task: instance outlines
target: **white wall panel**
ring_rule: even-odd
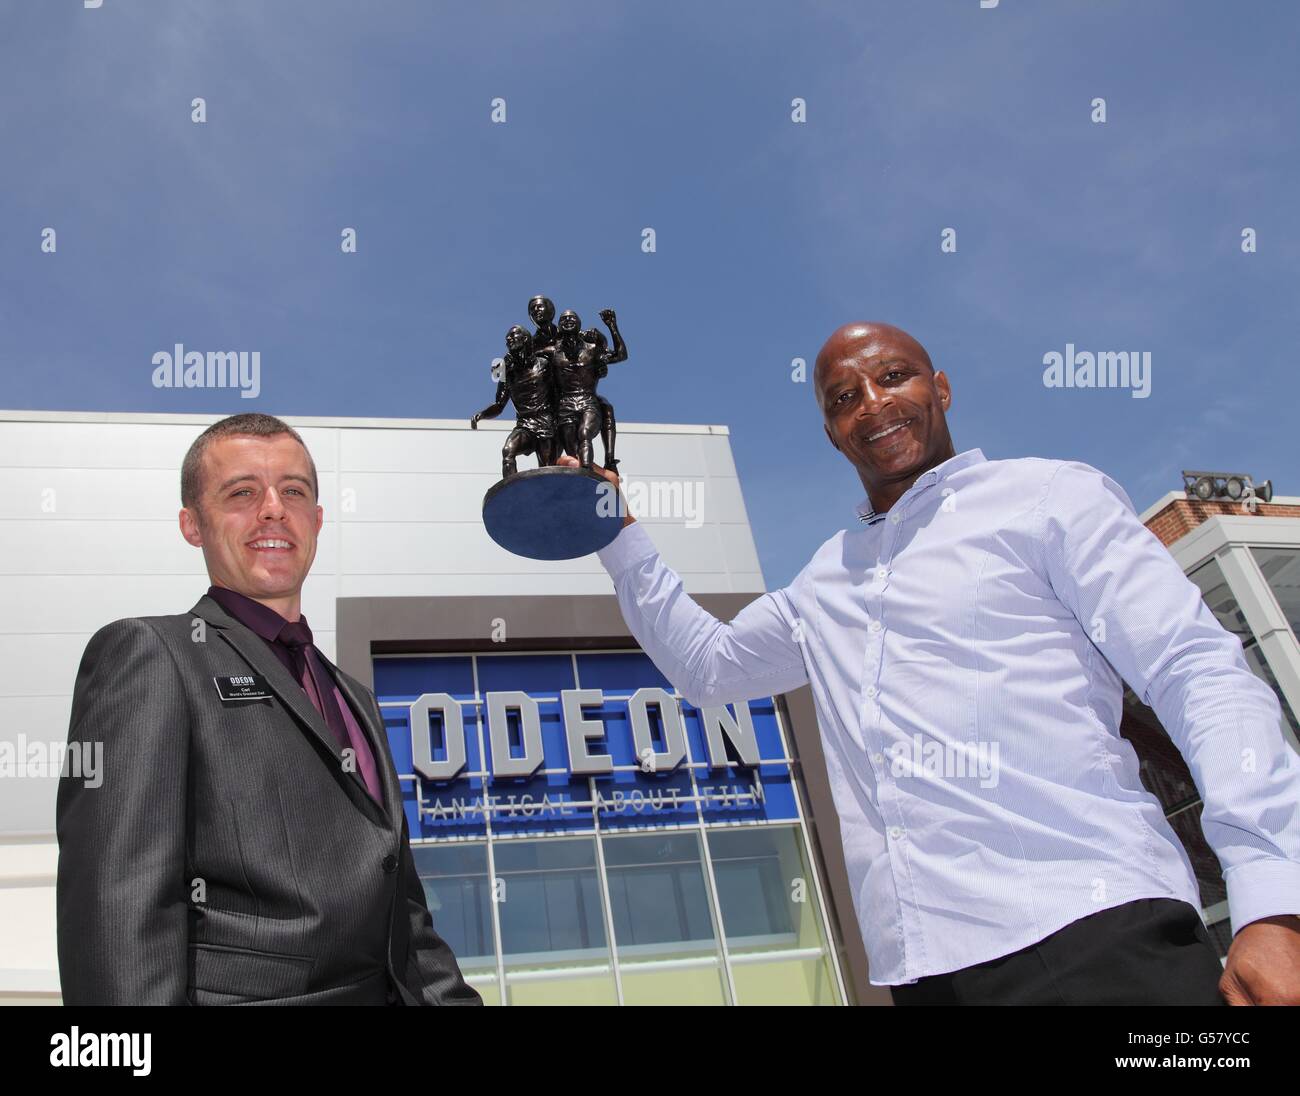
[[[340,468],[348,471],[371,472],[413,472],[433,474],[448,472],[480,473],[485,469],[500,468],[500,451],[508,432],[499,423],[483,424],[478,430],[459,430],[345,429],[340,432]]]
[[[56,520],[24,522],[0,521],[0,575],[22,576],[26,575],[103,576],[107,578],[129,575],[190,575],[202,578],[205,589],[207,572],[202,551],[184,540],[175,522],[104,520],[100,521]],[[335,564],[335,538],[322,532],[312,573],[331,573]]]
[[[699,444],[704,457],[708,473],[713,476],[736,479],[738,475],[732,454],[729,435],[720,433],[712,433],[699,435]]]
[[[732,572],[760,572],[760,566],[750,530],[747,525],[732,524],[716,526],[716,532],[720,539],[728,570]]]
[[[92,632],[56,634],[0,634],[0,666],[5,667],[0,673],[0,697],[34,697],[71,695],[75,681],[75,671]]]
[[[343,522],[437,522],[481,522],[483,495],[500,479],[499,474],[486,472],[452,474],[348,471],[340,479],[345,504],[352,506],[338,515]]]
[[[700,436],[693,434],[647,434],[619,432],[616,445],[620,473],[632,477],[701,478],[709,474],[700,444]],[[598,460],[602,451],[598,443],[596,450]]]
[[[71,708],[71,678],[75,678],[76,662],[74,658],[67,696],[0,697],[0,740],[15,752],[16,760],[23,761],[27,748],[35,743],[45,755],[57,743],[65,742]],[[54,799],[57,787],[57,776],[27,774],[0,778],[0,834],[18,832],[54,832]],[[0,876],[5,867],[0,863]]]
[[[9,467],[0,476],[0,519],[47,521],[86,519],[127,518],[176,522],[179,508],[179,471],[159,469],[138,469]]]
[[[549,576],[544,586],[539,586],[537,576],[525,574],[504,574],[489,576],[481,584],[455,574],[419,575],[349,575],[343,577],[339,597],[440,597],[502,595],[607,595],[611,593],[610,580],[601,569],[587,573],[563,572]],[[716,572],[701,574],[686,572],[680,574],[687,590],[692,593],[734,592],[722,584]]]
[[[172,469],[178,475],[185,452],[204,427],[175,424],[150,424],[129,425],[108,422],[6,421],[0,422],[0,467]]]

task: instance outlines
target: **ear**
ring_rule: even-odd
[[[841,450],[831,433],[827,424],[823,423],[824,430],[828,439],[837,452]]]
[[[950,385],[945,373],[941,371],[935,374],[934,379],[935,388],[939,392],[941,405],[945,412],[951,408],[952,404],[952,394]]]
[[[315,532],[318,537],[323,525],[323,507],[316,505],[316,523]]]
[[[203,548],[203,541],[198,521],[195,514],[188,508],[182,508],[178,515],[180,530],[185,540],[193,546]]]

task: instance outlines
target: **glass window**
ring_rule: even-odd
[[[659,835],[606,841],[605,851],[616,937],[620,944],[626,946],[698,941],[712,943],[714,936],[695,833],[670,831]]]
[[[554,841],[508,841],[494,845],[497,876],[502,882],[500,909],[503,954],[507,957],[535,953],[595,951],[604,954],[606,935],[600,903],[594,849],[591,839]]]
[[[434,928],[451,949],[467,981],[490,1003],[499,1003],[495,954],[492,929],[486,846],[481,844],[422,845],[412,845],[413,860],[422,883]]]
[[[698,832],[689,830],[606,837],[602,841],[625,1003],[632,1004],[725,1004],[727,999],[720,949],[714,927]]]
[[[1218,562],[1210,560],[1190,573],[1187,577],[1201,589],[1204,600],[1221,625],[1245,643],[1254,638]]]
[[[497,879],[501,940],[510,1004],[616,1004],[617,1000],[602,910],[594,838],[586,837],[554,840],[518,839],[493,842],[493,852]]]
[[[1294,635],[1300,637],[1300,548],[1272,548],[1254,547],[1251,551]]]
[[[798,828],[767,826],[709,830],[708,841],[739,1004],[838,1004],[840,997],[829,955],[814,881]]]
[[[1242,641],[1245,660],[1252,671],[1269,685],[1278,699],[1283,718],[1295,734],[1300,738],[1300,727],[1245,619],[1218,562],[1212,559],[1187,576],[1201,588],[1205,601],[1220,623]],[[1295,573],[1287,571],[1286,565],[1271,561],[1270,568],[1284,579],[1288,573],[1292,576],[1290,581],[1295,581]],[[1255,549],[1257,560],[1262,549]]]
[[[1262,651],[1257,643],[1252,643],[1243,649],[1243,654],[1248,665],[1254,673],[1268,684],[1278,698],[1283,718],[1296,736],[1300,739],[1300,726],[1275,677]]]

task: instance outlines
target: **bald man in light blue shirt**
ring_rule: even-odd
[[[1300,760],[1281,735],[1278,698],[1246,666],[1239,641],[1222,628],[1162,544],[1140,523],[1121,487],[1087,464],[1035,459],[988,461],[977,448],[956,454],[945,422],[952,388],[914,338],[887,324],[851,324],[837,330],[819,354],[814,381],[829,440],[855,467],[867,492],[853,527],[829,539],[790,586],[761,597],[726,624],[700,609],[633,519],[601,554],[632,634],[687,701],[701,707],[779,693],[811,684],[854,900],[874,983],[891,986],[897,1003],[1299,1003],[1300,997]],[[1200,920],[1195,874],[1157,799],[1142,786],[1135,750],[1119,733],[1123,680],[1154,709],[1191,769],[1203,799],[1202,826],[1224,869],[1234,940],[1223,970]]]

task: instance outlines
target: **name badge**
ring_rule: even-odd
[[[274,696],[263,677],[255,675],[238,675],[234,676],[217,676],[213,680],[222,701],[238,701],[268,699]]]

